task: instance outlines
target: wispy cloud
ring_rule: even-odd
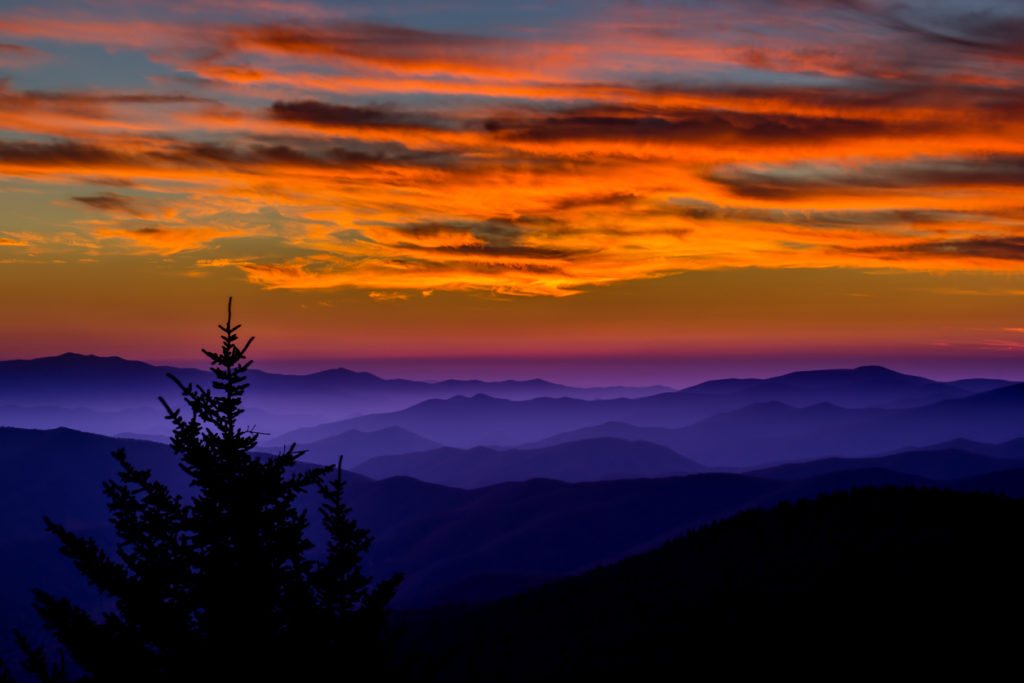
[[[869,267],[1002,270],[1021,258],[1024,221],[1017,196],[1024,174],[1024,64],[1016,37],[1024,12],[972,12],[957,3],[825,2],[615,3],[561,7],[556,25],[430,21],[420,25],[318,3],[121,3],[119,13],[70,4],[65,13],[16,8],[0,12],[0,58],[71,59],[63,50],[99,46],[124,53],[149,74],[148,85],[59,88],[0,80],[0,175],[51,188],[74,186],[60,206],[80,209],[82,218],[65,225],[99,253],[185,254],[192,274],[211,267],[233,268],[263,287],[294,289],[362,288],[383,297],[410,291],[477,290],[517,295],[565,296],[598,286],[698,269],[730,267]],[[259,238],[261,247],[242,256],[231,244]]]
[[[240,235],[241,231],[225,231],[210,227],[166,227],[148,226],[135,228],[119,227],[107,227],[96,229],[94,234],[104,240],[124,241],[132,245],[132,251],[139,253],[155,253],[165,255],[200,249],[216,239]]]

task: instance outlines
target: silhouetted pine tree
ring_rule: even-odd
[[[13,677],[5,663],[1,658],[0,660],[0,683],[14,683]]]
[[[370,535],[356,526],[342,500],[343,483],[339,474],[328,476],[334,467],[295,468],[301,453],[293,445],[275,457],[256,457],[257,432],[239,425],[249,362],[245,354],[253,339],[239,347],[229,299],[220,352],[205,351],[215,378],[211,389],[178,383],[190,416],[162,402],[174,427],[171,445],[191,479],[192,495],[184,498],[130,464],[123,449],[113,454],[120,464],[119,480],[105,482],[104,489],[119,542],[115,559],[90,538],[82,537],[47,518],[46,526],[62,540],[62,550],[90,582],[115,601],[116,609],[97,620],[68,600],[35,590],[35,609],[88,681],[306,681],[322,670],[354,680],[387,678],[390,635],[386,622],[388,605],[402,577],[398,575],[375,586],[361,571],[361,556],[370,546]],[[317,489],[324,499],[319,511],[330,541],[321,559],[312,559],[307,516],[295,499],[309,489]],[[56,667],[21,638],[27,666],[41,681],[67,681],[62,665]]]

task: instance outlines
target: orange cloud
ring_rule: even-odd
[[[371,291],[369,294],[369,298],[378,301],[407,300],[409,296],[398,292],[385,292]]]
[[[215,239],[242,234],[238,232],[226,232],[215,228],[201,227],[170,228],[160,227],[122,228],[111,227],[94,230],[94,234],[101,239],[126,241],[132,245],[134,251],[141,253],[152,253],[167,255],[200,249]]]
[[[92,250],[171,254],[189,252],[201,266],[235,268],[263,287],[293,289],[364,288],[375,299],[405,296],[407,291],[478,290],[513,295],[567,296],[591,287],[697,269],[755,266],[1005,270],[1014,267],[1024,226],[1017,195],[1024,178],[1024,77],[1013,69],[1020,52],[1005,31],[967,24],[973,40],[958,46],[923,28],[882,25],[849,41],[834,41],[835,31],[858,29],[847,13],[803,19],[803,44],[789,44],[781,16],[765,19],[775,30],[725,36],[711,30],[722,17],[714,6],[656,17],[635,6],[557,31],[481,35],[352,21],[309,5],[290,15],[287,4],[261,3],[255,21],[182,22],[203,8],[192,2],[171,11],[174,21],[12,13],[0,14],[0,35],[136,49],[177,74],[155,77],[152,89],[39,91],[0,81],[0,175],[51,188],[82,184],[62,202],[92,216],[69,225]],[[738,75],[731,85],[693,85],[709,65]],[[220,248],[246,236],[263,241],[244,258]]]

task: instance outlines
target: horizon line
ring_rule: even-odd
[[[341,369],[372,374],[386,380],[400,379],[428,382],[451,380],[496,382],[538,380],[582,388],[621,386],[642,388],[659,386],[679,390],[712,380],[739,379],[766,379],[796,372],[838,370],[874,367],[942,382],[970,379],[997,379],[1016,382],[1024,381],[1024,354],[1006,354],[926,356],[922,354],[865,354],[858,357],[850,354],[792,352],[787,354],[771,353],[757,355],[728,353],[707,354],[590,354],[502,355],[498,354],[409,356],[279,357],[254,358],[253,369],[272,374],[300,376]],[[60,354],[38,356],[33,358],[3,358],[0,362],[28,361],[69,356],[118,359],[155,366],[200,369],[208,367],[202,358],[141,357],[116,353],[108,355],[68,351]]]

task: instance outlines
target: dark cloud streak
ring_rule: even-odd
[[[877,255],[889,259],[940,257],[947,258],[954,257],[1024,261],[1024,237],[978,237],[960,240],[932,240],[903,245],[889,245],[877,247],[853,248],[839,249],[845,253]]]
[[[317,126],[370,127],[406,129],[445,129],[444,121],[439,117],[419,112],[404,112],[392,107],[360,107],[331,104],[314,100],[304,100],[291,102],[277,101],[270,108],[270,116],[276,120],[291,123],[303,123]]]
[[[568,111],[541,119],[503,119],[491,122],[488,128],[498,135],[515,141],[546,142],[562,140],[643,140],[672,142],[757,144],[814,142],[818,140],[841,139],[898,134],[940,128],[938,124],[890,123],[875,119],[861,118],[818,117],[690,109],[680,110],[624,107]]]
[[[932,188],[1001,186],[1009,187],[1024,186],[1024,155],[1006,154],[995,154],[986,156],[958,158],[932,158],[887,164],[878,163],[855,169],[816,168],[810,165],[792,165],[763,168],[723,167],[709,173],[707,179],[726,187],[736,196],[752,198],[786,200],[833,194],[855,194],[869,191]]]
[[[138,217],[144,217],[151,214],[142,205],[138,199],[117,193],[111,192],[105,192],[97,195],[77,196],[72,197],[73,200],[94,209],[116,213],[123,213]]]
[[[56,165],[79,166],[84,170],[113,166],[134,166],[139,168],[228,166],[240,169],[264,167],[270,165],[286,167],[333,169],[375,164],[407,164],[451,161],[452,155],[409,151],[402,153],[391,143],[376,153],[336,146],[313,152],[286,145],[253,144],[242,146],[233,146],[228,144],[179,142],[163,150],[152,151],[124,152],[102,146],[72,141],[61,141],[49,143],[21,141],[0,141],[0,164],[47,167]]]

